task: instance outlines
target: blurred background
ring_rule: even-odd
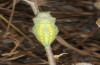
[[[56,25],[57,25],[59,29],[59,33],[60,39],[58,36],[56,39],[52,44],[52,48],[57,65],[71,65],[75,63],[81,62],[85,62],[90,63],[96,65],[100,65],[100,29],[98,26],[100,23],[99,16],[100,18],[100,1],[98,0],[30,0],[28,1],[35,2],[38,6],[40,11],[50,11],[52,15],[53,16],[57,19],[56,21]],[[33,26],[34,26],[34,22],[32,20],[35,16],[29,4],[26,2],[22,0],[0,0],[0,15],[4,17],[0,17],[0,65],[48,65],[47,56],[43,46],[42,45],[35,37],[32,33],[31,31]],[[15,6],[13,5],[16,4]]]

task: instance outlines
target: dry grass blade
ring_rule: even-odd
[[[11,13],[8,25],[6,31],[5,35],[8,31],[9,31],[10,27],[13,17],[15,8],[16,2],[16,0],[13,0],[12,12]]]

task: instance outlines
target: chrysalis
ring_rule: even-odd
[[[39,41],[45,46],[50,46],[51,43],[55,40],[56,36],[58,33],[58,28],[55,24],[56,19],[50,15],[50,12],[41,12],[37,14],[37,15],[33,20],[35,25],[34,26],[32,29],[33,34],[34,34]]]

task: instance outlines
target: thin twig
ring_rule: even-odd
[[[52,51],[51,46],[47,46],[49,47],[45,47],[46,52],[47,54],[48,60],[50,65],[56,65],[55,61],[54,60],[53,52]]]
[[[63,45],[68,48],[76,51],[80,53],[81,54],[86,55],[90,55],[90,54],[84,51],[82,51],[74,47],[67,42],[61,37],[58,35],[56,39],[57,41]]]
[[[8,25],[6,30],[6,34],[10,29],[10,27],[13,17],[15,8],[16,2],[16,0],[13,0],[12,12],[11,13]]]
[[[35,15],[36,15],[40,12],[39,11],[38,5],[36,0],[34,0],[34,2],[29,1],[27,0],[23,0],[25,1],[29,4],[30,4],[31,7]]]

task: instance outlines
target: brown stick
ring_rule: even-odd
[[[16,0],[13,0],[12,12],[11,13],[8,25],[6,31],[6,33],[9,31],[10,27],[13,17],[15,8],[16,2]]]
[[[52,50],[50,46],[49,46],[45,47],[45,49],[47,54],[48,60],[50,65],[56,65],[56,63],[55,63],[53,54]]]

